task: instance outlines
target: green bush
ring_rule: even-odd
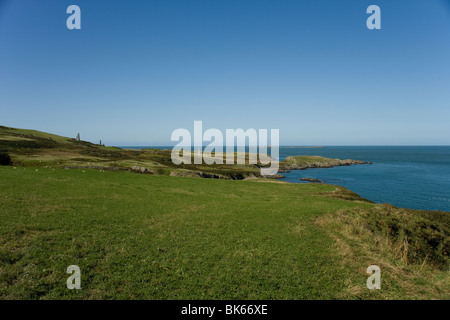
[[[372,232],[386,235],[395,243],[407,242],[408,246],[407,255],[409,263],[421,263],[425,260],[433,265],[444,268],[448,268],[450,245],[450,223],[449,216],[446,212],[430,211],[416,211],[397,208],[391,205],[384,204],[382,210],[378,211],[374,210],[369,214],[365,215],[364,219]]]
[[[49,139],[38,139],[34,140],[13,140],[15,141],[1,140],[0,143],[0,147],[4,149],[12,149],[10,148],[19,149],[30,149],[49,148],[53,148],[59,146],[56,142]]]
[[[7,152],[0,151],[0,165],[4,166],[5,165],[11,165],[12,163],[11,158]]]

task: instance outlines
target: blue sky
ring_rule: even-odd
[[[0,0],[0,125],[35,129],[73,137],[80,132],[83,139],[95,142],[101,139],[108,145],[168,145],[172,131],[178,128],[193,129],[193,120],[202,120],[204,129],[211,128],[279,128],[281,145],[450,145],[450,0],[346,0],[270,1],[264,0],[116,1],[44,0]],[[371,3],[381,7],[382,30],[368,30],[366,9]],[[81,6],[82,30],[68,30],[66,8],[72,4]]]

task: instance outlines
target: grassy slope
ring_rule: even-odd
[[[363,216],[375,210],[387,210],[382,206],[368,203],[345,189],[328,185],[306,184],[289,184],[141,175],[127,172],[102,172],[97,170],[72,170],[0,167],[0,298],[74,299],[78,298],[103,299],[110,298],[191,299],[246,299],[419,298],[448,298],[449,277],[447,270],[421,261],[412,264],[392,252],[396,245],[381,247],[380,242],[393,240],[365,226]],[[379,264],[382,270],[382,290],[370,291],[365,287],[367,276],[364,269],[371,264]],[[65,282],[68,276],[64,271],[71,264],[80,265],[82,273],[82,290],[67,290]],[[436,223],[436,228],[448,228],[448,214],[442,224]],[[420,212],[408,210],[409,220]]]
[[[174,165],[171,159],[171,150],[148,149],[140,150],[121,149],[114,147],[106,147],[83,141],[78,142],[74,139],[68,138],[33,130],[19,129],[0,126],[0,151],[7,151],[10,155],[14,164],[22,166],[33,166],[57,168],[74,167],[101,167],[105,169],[130,169],[134,167],[147,168],[152,174],[169,175],[195,175],[200,172],[228,179],[241,179],[259,175],[260,169],[254,165],[208,165],[204,164],[194,165]]]
[[[25,129],[20,129],[1,126],[0,129],[3,134],[0,135],[0,139],[5,139],[2,135],[6,136],[7,136],[13,140],[18,140],[21,138],[27,140],[26,136],[46,139],[50,139],[58,142],[65,143],[71,143],[73,139],[68,138],[48,133],[35,130]],[[6,140],[11,140],[9,139],[6,138]]]

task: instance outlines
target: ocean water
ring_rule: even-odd
[[[299,170],[294,170],[288,173],[283,173],[286,177],[284,181],[295,183],[308,183],[300,180],[304,177],[316,178],[328,183],[346,187],[364,197],[378,203],[389,203],[399,207],[418,209],[450,211],[450,146],[415,146],[343,147],[332,146],[321,148],[308,148],[280,147],[280,160],[291,155],[317,155],[329,158],[350,159],[367,161],[373,163],[368,165],[356,165],[330,168]],[[161,148],[172,148],[170,147],[157,147]]]
[[[284,181],[296,183],[305,183],[299,179],[303,177],[310,177],[320,179],[326,183],[344,186],[364,197],[378,203],[390,203],[396,206],[415,209],[450,211],[450,146],[387,147],[335,147],[313,148],[280,148],[280,160],[290,155],[317,155],[332,158],[361,160],[371,162],[373,164],[318,169],[294,170],[289,173],[283,173],[286,177]]]

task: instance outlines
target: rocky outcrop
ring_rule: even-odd
[[[371,164],[371,162],[367,162],[363,161],[348,159],[343,160],[337,159],[331,159],[318,156],[288,156],[285,160],[280,162],[280,172],[285,172],[289,170],[302,170],[312,168],[329,168],[337,166],[349,166],[355,164]]]
[[[170,174],[170,176],[189,177],[205,178],[220,179],[229,179],[229,178],[219,175],[216,174],[206,173],[199,171],[198,172],[194,171],[172,171]]]
[[[91,169],[107,171],[130,171],[130,169],[129,168],[113,166],[108,167],[102,166],[95,166],[90,165],[86,166],[63,166],[62,169]]]
[[[315,178],[305,177],[300,179],[303,181],[304,181],[316,183],[320,183],[324,182],[320,180]]]
[[[261,177],[268,179],[281,179],[285,178],[285,176],[278,173],[277,174],[269,175],[264,175]]]
[[[284,178],[284,176],[277,174],[269,176],[263,176],[256,174],[252,173],[248,174],[236,173],[232,173],[225,175],[221,175],[212,173],[208,173],[200,171],[187,171],[175,170],[170,173],[170,176],[189,177],[206,178],[215,179],[238,180],[248,180],[264,178],[273,179],[277,179]]]
[[[131,171],[134,172],[138,173],[151,174],[156,174],[153,171],[145,167],[136,166],[132,166],[134,167],[131,167]]]

